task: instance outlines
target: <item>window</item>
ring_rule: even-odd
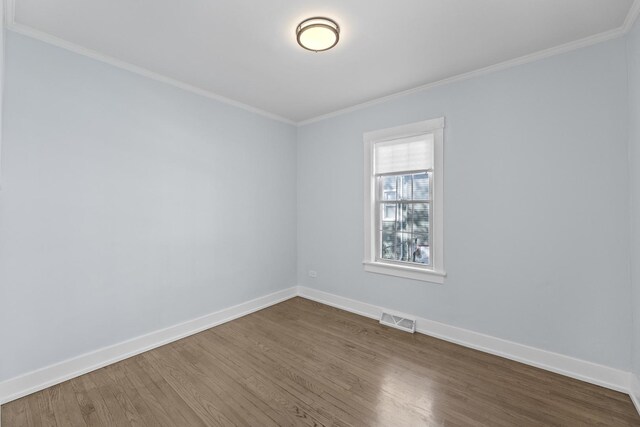
[[[365,150],[365,245],[364,267],[367,271],[439,283],[443,283],[445,277],[443,258],[443,193],[443,138],[444,118],[440,118],[364,134]]]
[[[378,222],[376,232],[380,234],[380,240],[377,251],[379,259],[407,263],[415,263],[423,265],[430,265],[430,240],[429,236],[430,223],[429,210],[430,198],[429,183],[433,172],[424,170],[419,172],[400,175],[381,175],[376,178],[379,191],[376,192],[376,203],[382,216]]]

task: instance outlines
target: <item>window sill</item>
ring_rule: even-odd
[[[440,284],[443,284],[446,274],[445,272],[424,269],[407,266],[395,265],[378,262],[364,261],[363,263],[365,271],[378,274],[388,275],[422,281]]]

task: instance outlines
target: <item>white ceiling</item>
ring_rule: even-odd
[[[14,0],[15,27],[32,29],[293,121],[299,122],[391,94],[437,81],[622,27],[633,3],[627,0],[276,0]],[[304,50],[296,44],[294,30],[299,21],[315,15],[328,16],[341,25],[341,42],[331,51],[315,53]]]

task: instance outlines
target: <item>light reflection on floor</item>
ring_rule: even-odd
[[[398,420],[403,419],[415,426],[436,423],[436,417],[433,411],[433,407],[435,395],[430,382],[412,375],[410,372],[403,372],[395,367],[394,358],[378,373],[382,378],[379,385],[379,392],[377,397],[376,416],[378,425],[398,425]],[[423,415],[418,419],[415,411],[406,411],[407,406],[416,409]],[[405,360],[405,364],[409,362]]]

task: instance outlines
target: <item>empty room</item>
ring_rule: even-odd
[[[0,0],[0,426],[640,426],[640,0]]]

